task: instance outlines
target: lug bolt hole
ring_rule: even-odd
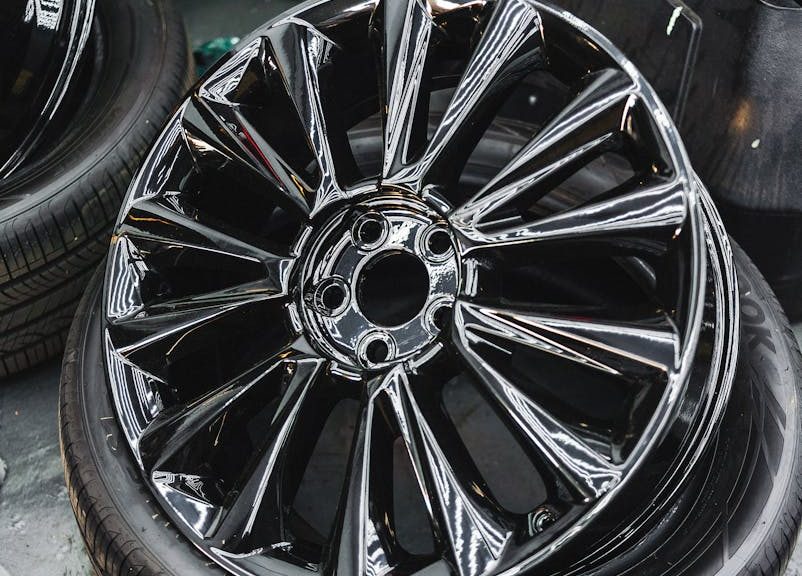
[[[380,214],[370,213],[359,218],[352,227],[352,235],[355,245],[364,250],[370,250],[380,246],[387,236],[388,232],[388,226],[387,222]]]
[[[434,230],[429,236],[427,240],[427,247],[432,254],[436,256],[442,256],[448,253],[451,249],[451,239],[447,232],[440,230]]]
[[[427,260],[436,263],[440,263],[446,261],[452,254],[454,250],[452,239],[448,231],[440,224],[432,224],[418,237],[417,252]]]
[[[345,294],[342,288],[337,285],[330,285],[325,287],[322,293],[321,298],[324,307],[331,310],[336,310],[342,305],[345,300]]]
[[[359,229],[359,239],[366,244],[372,244],[376,242],[381,238],[382,232],[382,226],[377,220],[367,220],[362,223]]]
[[[388,360],[390,350],[386,342],[377,339],[369,343],[366,349],[366,359],[373,364],[379,364]]]
[[[379,331],[365,335],[361,340],[358,346],[357,351],[358,357],[363,365],[368,368],[375,368],[393,360],[396,353],[396,349],[395,342],[389,334]]]
[[[432,321],[435,327],[440,331],[444,330],[448,324],[451,310],[448,306],[443,306],[437,309],[436,309],[432,317]]]
[[[332,278],[319,284],[314,293],[314,304],[316,309],[322,314],[329,316],[333,316],[344,310],[348,303],[349,297],[348,288],[344,281],[338,278]]]
[[[426,324],[429,331],[433,336],[447,329],[451,321],[453,308],[453,300],[446,298],[440,298],[430,304],[425,313]]]

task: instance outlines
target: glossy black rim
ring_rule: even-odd
[[[81,57],[92,27],[95,0],[56,0],[49,2],[12,2],[17,6],[9,6],[3,16],[0,26],[5,37],[11,39],[6,47],[11,51],[4,65],[3,94],[0,100],[0,110],[4,125],[0,145],[0,178],[7,178],[27,160],[35,150],[66,96],[79,68]]]
[[[170,517],[187,537],[229,571],[246,574],[342,573],[347,574],[419,573],[494,574],[528,568],[566,546],[633,488],[631,480],[667,438],[681,429],[676,459],[659,458],[647,489],[656,495],[677,477],[672,462],[690,466],[714,428],[731,381],[734,344],[731,259],[714,214],[703,214],[698,185],[666,111],[634,68],[603,37],[568,15],[530,0],[358,2],[311,2],[263,27],[207,75],[165,130],[132,188],[114,238],[106,281],[106,360],[118,418],[147,481]],[[480,421],[490,442],[454,412],[480,403],[491,410]],[[491,141],[496,161],[483,164],[481,149]],[[717,332],[704,334],[710,314]],[[513,489],[503,475],[519,478]],[[642,511],[630,508],[633,523]]]

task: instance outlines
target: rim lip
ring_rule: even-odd
[[[680,408],[700,336],[705,297],[705,279],[707,267],[707,251],[704,244],[704,218],[701,212],[706,192],[691,170],[688,155],[670,115],[649,84],[630,60],[597,30],[566,10],[552,6],[540,0],[522,0],[540,11],[545,12],[571,26],[598,44],[634,82],[639,94],[653,119],[656,132],[665,144],[677,171],[677,181],[683,183],[687,206],[687,225],[692,242],[689,300],[685,316],[688,328],[683,340],[683,353],[677,370],[642,436],[649,441],[639,442],[628,459],[631,463],[620,481],[593,504],[561,534],[530,556],[512,567],[495,573],[505,575],[518,574],[530,568],[566,544],[586,528],[628,483],[629,478],[643,465],[645,458],[664,439]],[[156,167],[158,151],[169,133],[163,130],[138,172],[127,194],[117,221],[117,228],[134,204],[142,198],[143,183]],[[331,0],[308,0],[275,17],[246,36],[221,62],[226,62],[243,47],[283,22],[308,10],[331,2]],[[697,444],[696,460],[713,434],[728,399],[733,373],[729,373],[717,389],[711,390],[709,384],[705,385],[705,395],[718,394],[717,414],[706,427],[706,432]],[[251,573],[231,561],[248,556],[230,554],[190,539],[193,544],[206,555],[233,573],[247,575]],[[347,191],[349,201],[376,191],[373,184],[358,183]],[[105,323],[109,289],[113,274],[112,258],[106,264],[103,298]],[[153,493],[174,523],[184,525],[181,519],[174,515],[172,508],[151,485],[149,477],[144,473]],[[179,121],[184,109],[182,104],[167,123],[168,127]],[[379,0],[368,0],[359,5],[362,10],[374,10]],[[721,355],[732,360],[732,366],[737,360],[737,346]],[[111,386],[115,401],[115,410],[120,421],[118,390]],[[291,573],[296,567],[283,561],[271,559]],[[207,80],[215,66],[196,85],[193,91]],[[135,445],[129,436],[129,445],[139,461]],[[731,250],[726,256],[732,273]],[[426,190],[422,190],[422,197],[426,198]],[[729,244],[724,236],[724,246]]]
[[[69,89],[74,75],[77,69],[92,28],[96,0],[74,0],[71,15],[69,19],[69,39],[65,50],[61,67],[51,87],[46,101],[30,128],[28,135],[21,141],[8,159],[0,165],[0,178],[5,178],[12,174],[27,158],[33,151],[42,137],[46,127],[54,117]]]

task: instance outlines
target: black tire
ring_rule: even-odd
[[[598,574],[720,575],[729,576],[735,574],[780,575],[790,556],[802,514],[802,473],[799,392],[802,381],[802,357],[783,313],[769,287],[743,251],[735,247],[735,258],[740,277],[743,314],[742,350],[734,391],[718,438],[711,448],[709,459],[699,469],[659,534],[648,535],[636,548],[603,566]],[[61,383],[60,414],[61,445],[70,498],[90,555],[100,575],[140,574],[219,574],[221,570],[207,560],[164,519],[139,473],[113,414],[102,355],[99,301],[102,275],[98,272],[81,305],[68,342]]]
[[[45,151],[0,185],[0,379],[61,353],[74,311],[92,272],[107,250],[111,228],[134,171],[164,122],[190,85],[191,73],[188,45],[180,16],[167,0],[97,0],[94,27],[84,57],[82,75],[72,88],[69,114],[73,114],[62,133],[46,135]]]

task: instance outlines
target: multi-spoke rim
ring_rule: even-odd
[[[695,178],[668,114],[631,64],[599,34],[569,15],[532,0],[442,2],[438,0],[328,0],[308,3],[260,29],[206,76],[168,125],[132,187],[113,239],[104,292],[106,365],[118,418],[144,476],[173,523],[212,559],[237,574],[387,574],[432,570],[463,575],[511,573],[547,560],[573,543],[575,559],[594,556],[576,543],[580,534],[602,534],[614,528],[601,519],[634,491],[668,497],[713,432],[730,387],[737,332],[731,255],[713,211],[701,209],[707,194]],[[542,494],[522,511],[502,500],[444,404],[445,389],[454,384],[477,390],[543,482]],[[334,411],[346,400],[358,407],[331,526],[315,526],[296,511],[315,453]],[[431,534],[431,548],[412,552],[399,535],[393,480],[393,448],[400,445],[427,520],[418,529]],[[512,126],[523,141],[511,146],[489,176],[469,177],[477,150]],[[627,503],[616,525],[642,525],[649,513]],[[396,268],[400,287],[381,284]],[[393,303],[408,298],[415,304],[396,310]],[[531,110],[517,117],[522,95]]]

